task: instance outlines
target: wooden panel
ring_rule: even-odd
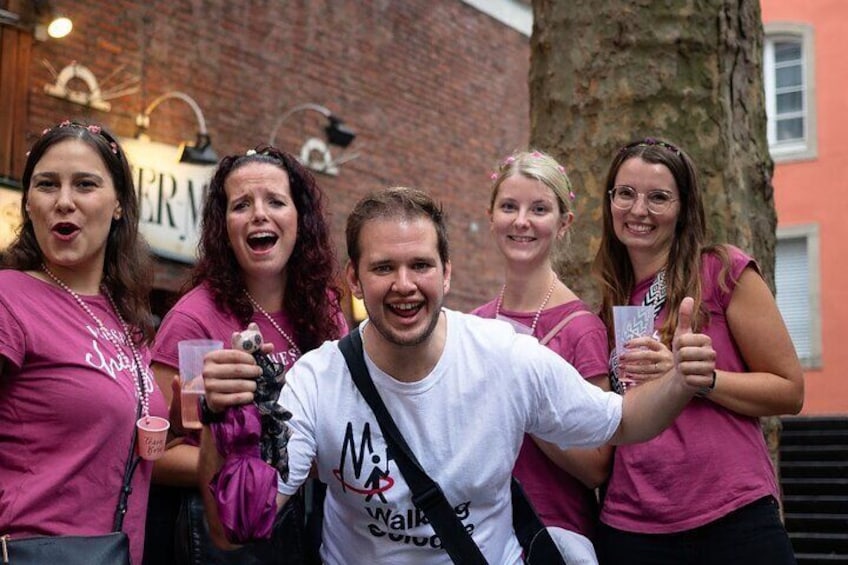
[[[32,42],[32,36],[29,32],[8,27],[1,27],[0,32],[0,89],[0,176],[20,179],[25,162],[26,145],[25,140],[29,70]]]

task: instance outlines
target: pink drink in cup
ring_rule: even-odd
[[[198,403],[200,396],[204,393],[204,389],[202,376],[203,360],[206,353],[223,348],[223,342],[218,340],[183,340],[178,343],[179,363],[181,382],[181,406],[182,426],[187,429],[201,429],[202,425],[199,420]]]

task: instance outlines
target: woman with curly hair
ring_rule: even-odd
[[[265,341],[275,345],[270,359],[287,369],[305,352],[344,334],[346,327],[339,304],[340,293],[336,281],[336,262],[325,217],[322,193],[311,174],[292,156],[271,146],[260,146],[244,154],[224,157],[213,175],[203,209],[198,261],[186,293],[164,318],[153,347],[153,370],[169,401],[177,387],[178,341],[190,339],[216,339],[230,345],[232,334],[246,328],[249,323],[256,323]],[[186,545],[177,562],[226,563],[255,563],[267,558],[274,544],[254,544],[229,551],[214,548],[208,538],[224,540],[223,532],[209,532],[197,488],[191,488],[178,517],[177,550]],[[158,484],[193,487],[197,484],[198,444],[196,435],[189,434],[182,442],[177,442],[156,465],[155,480]],[[284,535],[296,538],[303,532],[288,526]],[[291,515],[302,517],[302,510]],[[294,502],[302,507],[302,499]]]

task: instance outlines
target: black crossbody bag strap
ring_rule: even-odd
[[[141,459],[135,452],[136,448],[138,432],[134,422],[128,456],[125,466],[123,480],[115,513],[113,523],[113,531],[118,532],[122,530],[123,521],[128,507],[128,499],[132,491],[131,483],[135,470]],[[136,422],[141,416],[142,405],[140,400],[138,401],[136,415]],[[140,387],[145,387],[144,382],[139,368],[137,371],[137,377]],[[145,390],[141,388],[138,390]]]
[[[424,513],[441,541],[443,547],[455,564],[483,565],[487,563],[480,550],[458,517],[438,484],[430,478],[420,465],[399,431],[381,398],[371,378],[364,360],[362,340],[357,327],[344,338],[339,341],[339,347],[344,356],[355,384],[373,411],[392,456],[412,493],[412,500],[415,506]]]

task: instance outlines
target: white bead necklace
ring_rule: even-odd
[[[264,310],[252,296],[246,288],[244,292],[254,309],[264,315],[264,316],[283,338],[288,341],[298,357],[302,355],[301,351],[295,342],[277,323],[266,310]]]
[[[142,364],[140,355],[131,337],[128,326],[117,308],[111,295],[105,287],[101,287],[122,327],[126,341],[131,351],[136,368],[137,374],[132,371],[133,367],[132,361],[127,357],[123,347],[79,295],[48,269],[46,265],[42,264],[42,270],[60,287],[67,292],[96,323],[101,335],[109,341],[115,348],[119,360],[123,366],[128,368],[138,397],[142,407],[142,416],[149,417],[149,392],[145,383],[141,377]]]
[[[549,288],[542,302],[535,313],[532,323],[530,334],[535,336],[535,330],[542,312],[550,300],[556,285],[557,278],[556,275],[552,275],[552,280]],[[496,305],[495,317],[497,318],[500,314],[502,304],[506,287],[506,284],[504,284],[499,295]]]

